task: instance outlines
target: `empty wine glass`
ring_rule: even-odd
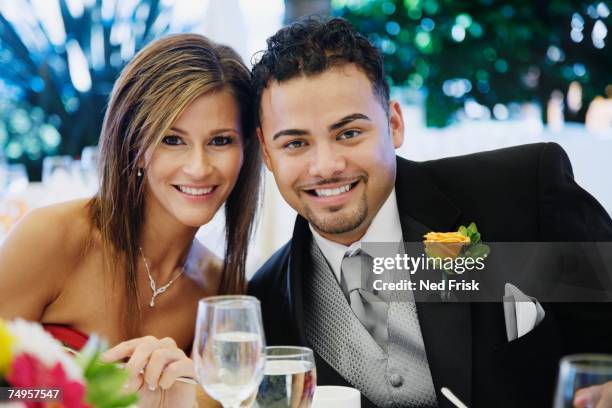
[[[29,181],[27,170],[24,164],[11,164],[6,167],[6,179],[5,181],[6,191],[8,195],[17,195],[21,193],[28,187]]]
[[[73,160],[71,156],[48,156],[43,159],[42,178],[42,183],[46,192],[45,196],[44,204],[49,204],[61,201],[75,198],[79,196],[79,184],[75,182],[73,171]]]
[[[70,183],[72,179],[72,170],[71,168],[73,160],[71,156],[64,155],[66,156],[48,156],[43,159],[42,181],[45,186],[52,186],[59,184]]]
[[[216,296],[200,300],[198,309],[194,347],[194,359],[198,380],[208,394],[222,404],[224,408],[238,408],[241,402],[251,396],[257,389],[262,379],[265,359],[264,349],[265,344],[259,300],[249,296]]]
[[[87,146],[82,149],[80,164],[80,173],[83,183],[88,194],[93,194],[98,190],[99,184],[99,174],[98,169],[99,151],[97,146]]]

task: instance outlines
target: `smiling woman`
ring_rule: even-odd
[[[0,316],[4,318],[20,317],[41,322],[55,335],[74,348],[79,348],[90,333],[102,335],[115,347],[106,354],[108,360],[127,359],[127,368],[131,370],[130,389],[139,390],[142,407],[163,402],[165,407],[192,406],[195,387],[175,381],[178,377],[193,377],[193,364],[186,355],[191,347],[198,299],[215,294],[240,293],[245,289],[244,267],[248,243],[259,196],[260,159],[258,140],[254,138],[249,71],[234,51],[197,35],[182,34],[167,37],[154,42],[137,54],[117,79],[109,103],[100,137],[101,165],[100,191],[89,201],[73,201],[33,211],[16,226],[0,249]],[[194,238],[199,227],[209,222],[223,204],[226,212],[226,260],[220,260]]]

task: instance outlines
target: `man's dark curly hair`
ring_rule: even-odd
[[[374,93],[378,96],[384,109],[388,112],[389,94],[389,86],[385,77],[382,57],[378,49],[359,33],[355,29],[349,22],[340,18],[334,18],[328,21],[324,21],[318,17],[309,17],[297,21],[281,29],[267,40],[267,48],[252,69],[252,81],[255,94],[255,104],[257,124],[260,124],[260,106],[262,93],[272,79],[281,82],[301,75],[310,76],[319,74],[332,67],[352,63],[356,65],[369,79],[372,85]]]

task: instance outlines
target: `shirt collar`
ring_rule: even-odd
[[[322,236],[309,223],[309,226],[315,240],[333,271],[339,283],[341,279],[341,264],[344,257],[347,252],[352,252],[361,248],[361,242],[400,242],[403,240],[395,189],[393,189],[371,223],[363,237],[359,240],[348,246],[334,242]]]

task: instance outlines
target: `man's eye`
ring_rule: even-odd
[[[209,143],[210,145],[217,146],[223,146],[231,144],[233,140],[231,136],[215,136]]]
[[[184,144],[182,140],[179,136],[172,135],[170,136],[166,136],[162,139],[162,143],[167,144],[165,145],[175,146],[179,145]]]
[[[361,132],[358,130],[353,130],[355,129],[351,130],[348,130],[340,134],[337,139],[339,140],[343,140],[350,139],[357,137]]]
[[[284,145],[283,147],[287,149],[296,149],[305,146],[305,142],[302,140],[294,140]]]

